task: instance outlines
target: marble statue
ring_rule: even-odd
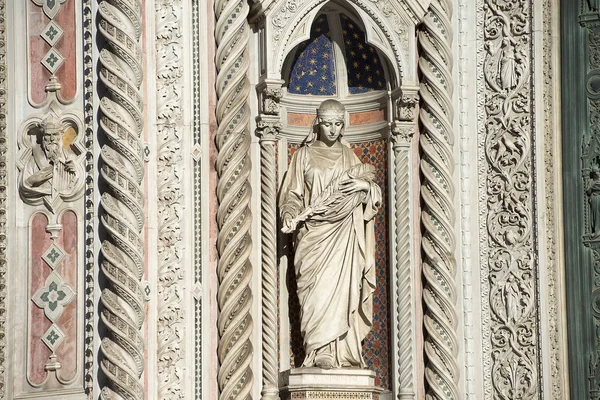
[[[36,141],[33,145],[30,156],[21,174],[20,189],[22,198],[28,203],[37,204],[41,198],[47,203],[58,197],[68,199],[77,195],[80,190],[79,177],[82,173],[80,166],[76,162],[77,155],[72,150],[69,145],[65,145],[65,128],[58,117],[50,113],[37,127]]]
[[[589,197],[591,234],[595,237],[600,234],[600,172],[598,166],[593,166],[590,175],[590,182],[587,189],[587,194]]]
[[[361,343],[372,327],[372,299],[375,288],[375,258],[374,219],[382,200],[382,191],[374,181],[375,169],[371,165],[362,163],[355,154],[342,140],[344,129],[344,106],[336,100],[324,100],[317,111],[318,136],[311,132],[300,149],[293,154],[280,194],[280,211],[283,233],[295,233],[294,263],[301,314],[301,326],[306,354],[303,366],[325,368],[366,367],[361,352]]]

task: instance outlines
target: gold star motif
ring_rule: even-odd
[[[312,65],[315,65],[316,64],[316,60],[314,59],[310,59],[309,63]]]

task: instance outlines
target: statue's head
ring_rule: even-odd
[[[329,99],[321,103],[317,111],[318,133],[318,139],[323,142],[329,145],[340,139],[343,134],[345,124],[344,120],[345,114],[345,106],[337,100]]]
[[[59,155],[60,142],[61,140],[63,131],[61,121],[57,117],[52,114],[50,114],[44,118],[40,125],[42,133],[41,140],[41,145],[49,160],[53,160],[57,159]]]

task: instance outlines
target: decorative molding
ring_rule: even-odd
[[[106,280],[100,299],[102,306],[101,319],[106,329],[102,337],[100,367],[105,377],[100,398],[109,400],[118,396],[125,398],[140,400],[144,398],[144,386],[142,377],[145,361],[145,348],[142,330],[145,318],[144,304],[145,298],[142,279],[144,274],[144,197],[142,192],[144,175],[142,134],[143,128],[142,68],[143,59],[141,46],[142,0],[111,0],[99,2],[97,18],[99,35],[106,41],[101,45],[99,59],[100,103],[100,128],[106,143],[102,147],[100,155],[102,188],[100,221],[106,235],[101,248],[101,270]]]
[[[478,15],[478,70],[479,129],[482,133],[479,145],[479,178],[481,230],[480,234],[482,294],[484,365],[484,389],[486,397],[492,398],[518,395],[521,399],[533,399],[541,396],[538,314],[539,307],[538,278],[535,256],[538,252],[534,230],[534,189],[535,167],[533,161],[533,103],[531,82],[532,44],[532,4],[530,0],[511,2],[503,0],[486,0],[480,3],[481,11]]]
[[[543,13],[543,86],[542,96],[544,112],[544,138],[545,182],[544,189],[546,205],[545,221],[547,254],[546,261],[548,277],[545,285],[548,289],[547,300],[548,307],[547,314],[549,322],[548,333],[551,352],[550,356],[551,399],[568,399],[568,387],[565,382],[568,371],[568,361],[565,357],[567,344],[565,339],[561,339],[564,315],[561,306],[564,275],[561,271],[564,265],[561,261],[560,246],[562,231],[560,217],[563,214],[556,209],[562,206],[561,190],[556,187],[557,178],[562,172],[559,167],[563,165],[555,163],[556,155],[560,149],[556,144],[556,138],[561,136],[560,126],[555,118],[560,102],[556,88],[560,78],[559,71],[554,67],[556,61],[560,56],[553,29],[560,29],[560,24],[554,22],[557,13],[556,2],[552,0],[544,0],[542,5]]]
[[[8,203],[7,199],[8,187],[7,152],[7,127],[6,123],[8,106],[7,69],[6,47],[7,43],[6,20],[6,0],[0,0],[0,398],[6,398],[6,354],[7,334],[6,330],[7,310],[7,281],[8,265],[6,256],[6,252],[8,244],[7,239],[7,209]]]
[[[396,333],[394,357],[397,361],[395,368],[397,399],[402,400],[414,400],[416,396],[416,389],[415,381],[417,374],[415,331],[416,324],[415,315],[417,300],[415,294],[415,265],[411,253],[413,244],[411,230],[412,223],[411,218],[412,209],[410,202],[412,197],[411,188],[411,144],[415,129],[415,122],[411,121],[409,126],[395,126],[390,137],[393,143],[394,157],[394,185],[395,239],[395,263],[394,267],[396,276],[395,294],[396,318]]]
[[[192,152],[193,164],[193,179],[194,195],[193,199],[194,225],[193,231],[194,251],[193,259],[194,271],[194,379],[195,400],[203,399],[203,356],[202,352],[203,310],[202,288],[203,278],[202,258],[203,254],[202,243],[204,237],[202,229],[203,218],[202,171],[202,147],[203,143],[201,123],[201,104],[200,100],[201,92],[201,78],[200,70],[201,66],[200,47],[200,0],[192,0],[192,51],[193,61],[192,65],[193,83],[193,128],[194,144]]]
[[[422,210],[421,218],[422,226],[423,274],[424,278],[423,297],[425,305],[424,325],[425,331],[425,341],[424,346],[426,357],[425,380],[427,384],[426,394],[428,398],[459,400],[458,388],[459,372],[457,361],[458,347],[456,296],[455,224],[454,189],[453,171],[454,167],[453,152],[454,133],[452,127],[453,114],[452,103],[452,27],[451,22],[452,4],[451,0],[433,0],[417,37],[422,52],[418,63],[421,74],[421,106],[419,115],[422,128],[420,144],[422,150],[421,171],[423,177],[421,186]]]
[[[476,61],[476,55],[472,55],[472,47],[469,43],[468,33],[476,29],[468,20],[468,14],[478,12],[472,9],[472,0],[459,0],[457,12],[458,28],[458,95],[459,101],[458,120],[460,132],[456,137],[460,137],[460,213],[461,219],[460,226],[462,247],[460,264],[462,281],[463,329],[462,353],[464,361],[464,388],[463,399],[468,400],[477,400],[476,390],[478,387],[480,372],[476,366],[479,353],[475,344],[475,336],[478,324],[473,311],[477,306],[477,296],[474,292],[473,283],[473,270],[474,264],[472,253],[477,253],[477,246],[473,246],[471,238],[473,234],[471,226],[473,219],[477,219],[472,210],[477,201],[473,196],[472,181],[477,162],[473,159],[476,155],[470,144],[476,142],[475,127],[470,122],[470,113],[471,103],[468,92],[473,79],[471,71],[476,68],[469,67],[470,61]]]
[[[156,131],[158,146],[157,162],[158,222],[158,280],[157,284],[158,308],[157,368],[158,397],[162,399],[185,397],[184,378],[184,365],[185,345],[183,339],[185,329],[184,290],[185,275],[183,271],[182,258],[183,226],[182,183],[182,141],[183,133],[182,102],[184,82],[183,50],[183,2],[179,0],[167,2],[155,2],[156,32],[156,75],[157,97],[157,120]]]
[[[94,343],[94,337],[96,332],[95,321],[96,306],[95,301],[96,268],[95,237],[95,223],[96,207],[94,199],[95,193],[95,183],[96,161],[93,153],[95,134],[95,125],[94,106],[93,102],[95,85],[94,80],[94,38],[93,31],[94,27],[93,0],[82,0],[83,54],[84,80],[83,84],[84,118],[84,145],[86,149],[85,164],[85,171],[84,214],[84,263],[85,268],[84,277],[85,314],[84,319],[85,323],[84,354],[85,359],[84,370],[84,382],[85,392],[88,400],[92,400],[94,388],[96,353]]]
[[[217,322],[219,337],[218,353],[219,367],[217,379],[221,399],[244,399],[250,397],[254,381],[252,368],[253,350],[251,339],[253,328],[251,312],[252,304],[252,266],[250,262],[250,254],[252,250],[251,232],[252,218],[250,206],[251,195],[250,174],[251,170],[250,151],[251,134],[249,130],[250,110],[248,103],[250,85],[247,75],[250,61],[248,46],[250,31],[247,19],[249,6],[246,0],[215,0],[215,37],[217,45],[215,61],[217,71],[216,84],[217,102],[216,113],[217,125],[216,142],[218,151],[216,163],[216,170],[218,175],[217,196],[219,203],[217,213],[218,234],[217,238],[218,260],[217,273],[219,281],[217,296],[219,311]]]

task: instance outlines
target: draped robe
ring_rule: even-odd
[[[365,366],[362,356],[361,342],[371,329],[373,309],[372,300],[375,287],[375,249],[373,220],[381,202],[381,189],[370,179],[368,192],[362,191],[345,195],[332,207],[311,217],[298,227],[295,237],[294,267],[297,281],[297,288],[301,311],[301,328],[306,356],[303,366],[313,366],[317,352],[325,346],[330,346],[334,361],[334,367]],[[288,213],[294,217],[311,205],[331,181],[352,167],[361,164],[354,152],[345,145],[328,147],[317,141],[314,145],[301,147],[293,156],[280,193],[280,211],[282,216]]]

